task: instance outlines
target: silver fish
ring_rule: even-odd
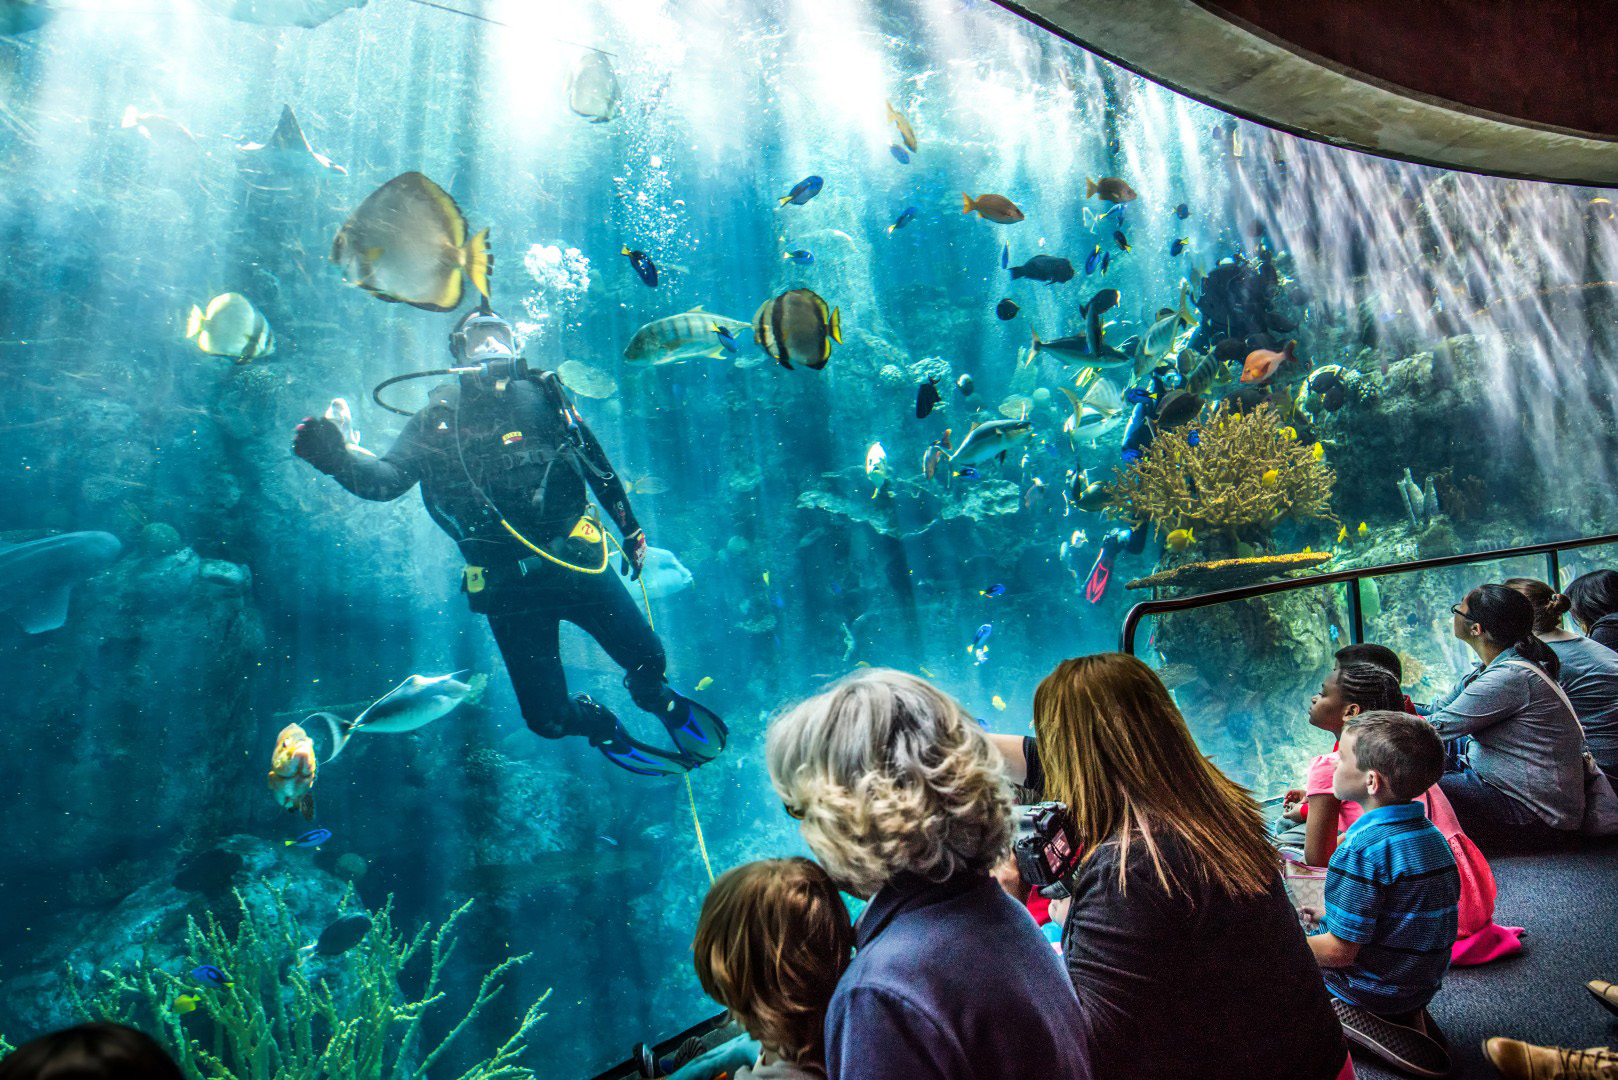
[[[463,277],[485,298],[489,295],[490,257],[487,228],[471,236],[463,213],[444,190],[420,172],[407,172],[390,180],[367,197],[343,225],[334,240],[330,259],[341,267],[346,280],[388,302],[402,302],[425,310],[450,311],[459,306],[464,295]]]
[[[619,83],[615,72],[605,54],[592,50],[580,56],[571,70],[568,79],[568,105],[573,112],[595,123],[607,122],[617,114],[621,100]]]
[[[715,332],[716,327],[725,329],[735,336],[751,328],[749,323],[706,312],[699,306],[687,312],[658,319],[643,325],[636,331],[624,352],[624,360],[631,362],[645,362],[654,365],[677,363],[697,358],[720,358],[727,355]]]
[[[360,732],[402,733],[416,730],[447,714],[463,702],[474,702],[480,699],[487,682],[487,675],[474,675],[466,683],[459,680],[470,672],[464,670],[440,676],[428,677],[413,674],[366,709],[353,721],[346,721],[329,712],[319,712],[312,715],[324,718],[332,732],[333,749],[328,761],[335,759],[353,735]]]
[[[1003,419],[993,420],[974,426],[960,446],[950,458],[950,464],[956,468],[984,463],[1011,449],[1016,445],[1032,437],[1032,422],[1025,420]]]

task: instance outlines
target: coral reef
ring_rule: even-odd
[[[392,929],[390,903],[371,915],[374,924],[361,944],[344,955],[344,977],[334,983],[290,962],[306,937],[286,905],[284,888],[268,889],[268,903],[252,903],[240,890],[235,894],[241,917],[233,934],[209,911],[203,923],[187,917],[185,966],[207,963],[223,969],[232,981],[225,987],[200,992],[171,972],[144,967],[122,972],[100,971],[97,985],[87,997],[69,979],[65,985],[76,1013],[82,1020],[109,1020],[143,1028],[159,1039],[191,1078],[293,1080],[320,1075],[365,1078],[425,1075],[500,990],[506,973],[529,958],[528,954],[507,958],[485,974],[472,1002],[443,1039],[429,1049],[422,1044],[422,1017],[446,998],[439,981],[454,948],[455,925],[472,905],[466,901],[434,932],[426,925],[409,937]],[[526,1010],[514,1032],[489,1056],[461,1073],[461,1080],[529,1080],[536,1074],[517,1063],[529,1032],[540,1019],[548,992]],[[418,997],[400,991],[399,973],[425,947],[429,958],[428,976]],[[199,998],[194,1014],[174,1009],[175,996],[188,990]]]
[[[1127,583],[1127,588],[1134,589],[1162,586],[1176,586],[1197,589],[1229,588],[1258,582],[1290,571],[1310,569],[1329,561],[1333,556],[1327,552],[1303,552],[1288,554],[1244,557],[1182,564]]]
[[[1267,403],[1249,412],[1222,411],[1211,421],[1162,433],[1137,462],[1120,472],[1110,494],[1109,512],[1135,525],[1151,523],[1166,530],[1200,526],[1209,531],[1223,533],[1234,546],[1244,537],[1262,539],[1274,525],[1287,518],[1336,520],[1329,505],[1336,474],[1328,464],[1282,428],[1279,414]]]

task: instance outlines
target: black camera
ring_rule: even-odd
[[[1013,851],[1021,877],[1047,898],[1060,899],[1071,895],[1067,883],[1078,867],[1081,855],[1074,830],[1072,817],[1066,805],[1060,801],[1014,806],[1016,828]]]

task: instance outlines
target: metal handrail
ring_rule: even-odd
[[[1562,541],[1533,544],[1468,554],[1444,556],[1333,572],[1169,599],[1153,599],[1136,604],[1125,616],[1121,633],[1121,650],[1133,656],[1136,631],[1141,621],[1150,616],[1193,610],[1263,596],[1348,582],[1356,583],[1356,587],[1348,590],[1350,642],[1357,645],[1363,641],[1363,615],[1358,582],[1364,579],[1542,554],[1547,556],[1548,579],[1553,588],[1559,587],[1560,552],[1586,547],[1618,544],[1618,533]]]

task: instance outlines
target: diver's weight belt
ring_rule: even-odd
[[[576,566],[555,555],[534,554],[501,567],[491,567],[467,565],[463,570],[462,592],[479,593],[486,587],[488,576],[503,577],[515,568],[518,577],[525,577],[544,568],[547,563],[584,573],[599,573],[606,568],[608,537],[592,513],[580,517],[568,534],[553,543],[556,548],[565,550],[566,544],[576,541],[592,549],[599,544],[601,552],[601,566],[593,568]]]

